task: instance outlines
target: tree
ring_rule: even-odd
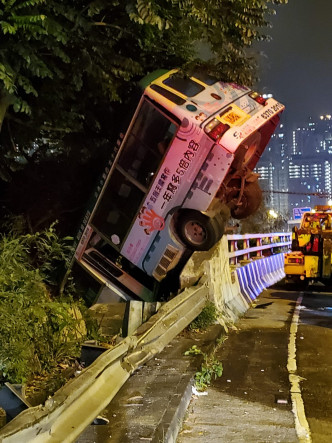
[[[5,164],[12,164],[10,160],[26,163],[42,147],[49,147],[51,140],[55,140],[58,151],[65,154],[69,146],[79,145],[80,151],[91,150],[91,141],[101,145],[110,135],[111,106],[115,101],[125,100],[132,86],[132,81],[155,68],[181,66],[198,59],[197,48],[201,42],[208,44],[211,57],[207,66],[222,78],[251,84],[255,76],[255,61],[247,56],[245,51],[253,42],[266,37],[261,30],[267,26],[266,15],[273,12],[269,5],[288,2],[285,0],[124,0],[98,0],[90,2],[71,0],[57,2],[50,0],[1,0],[0,15],[0,118],[2,157]],[[8,175],[9,170],[2,170],[3,179]],[[104,121],[105,109],[110,121]]]
[[[5,187],[3,200],[10,201],[12,212],[32,212],[40,229],[39,218],[52,221],[77,207],[77,217],[82,213],[86,194],[96,181],[128,112],[127,101],[131,97],[135,81],[154,69],[179,67],[187,71],[198,65],[222,79],[251,85],[255,78],[256,60],[247,54],[247,49],[257,40],[267,38],[263,33],[275,4],[288,2],[283,0],[98,0],[89,2],[73,0],[0,0],[0,186]],[[22,200],[22,187],[29,198]],[[3,180],[9,182],[13,178],[13,182],[9,187]]]
[[[122,39],[126,32],[118,0],[107,2],[108,8],[116,17],[114,27],[102,21],[99,2],[85,3],[74,1],[60,2],[40,0],[2,0],[3,7],[0,11],[0,30],[1,34],[0,55],[0,123],[4,129],[1,144],[7,165],[13,159],[26,163],[41,145],[49,147],[50,140],[54,140],[61,153],[66,149],[66,137],[72,133],[79,134],[90,131],[98,135],[100,127],[100,115],[94,113],[94,108],[109,106],[110,102],[119,100],[119,85],[142,71],[140,65],[127,55],[121,56]]]
[[[252,233],[265,233],[282,232],[288,230],[287,221],[286,217],[284,215],[276,213],[275,211],[271,211],[263,200],[257,212],[245,219],[241,221],[241,234]]]

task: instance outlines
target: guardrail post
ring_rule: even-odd
[[[261,247],[262,245],[262,238],[257,238],[256,241],[256,245],[257,247]],[[256,254],[256,257],[261,258],[262,256],[262,250],[258,250]]]
[[[231,240],[230,243],[230,252],[235,252],[237,249],[237,241],[235,240]],[[237,257],[232,257],[230,260],[230,264],[232,265],[236,265],[237,263]]]
[[[143,320],[143,302],[141,301],[132,300],[126,302],[126,306],[125,313],[123,321],[122,333],[123,337],[129,336],[142,324]]]
[[[0,407],[0,428],[1,428],[5,425],[7,421],[6,412],[3,408]]]
[[[244,239],[243,244],[243,249],[249,249],[250,247],[250,239]],[[244,261],[245,260],[249,260],[250,258],[250,252],[243,254]]]

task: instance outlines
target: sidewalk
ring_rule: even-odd
[[[101,425],[90,425],[76,441],[80,443],[105,442],[131,443],[135,442],[151,442],[158,443],[175,441],[176,436],[180,428],[182,420],[192,394],[192,380],[194,374],[200,366],[201,357],[184,356],[184,352],[195,344],[206,353],[212,350],[216,340],[223,334],[223,329],[219,325],[215,325],[207,331],[202,333],[182,333],[177,337],[158,355],[134,373],[121,389],[101,415],[109,420],[109,424]]]
[[[275,290],[268,290],[256,300],[256,307],[249,310],[246,316],[237,323],[237,330],[232,330],[224,344],[217,350],[217,357],[222,361],[224,369],[222,377],[214,381],[206,395],[192,397],[192,384],[193,376],[200,366],[199,357],[184,356],[184,352],[194,344],[205,352],[212,349],[217,339],[223,332],[220,326],[216,325],[206,332],[198,334],[183,333],[175,339],[160,354],[138,370],[128,381],[101,415],[109,420],[109,424],[89,426],[76,442],[83,443],[100,442],[151,442],[155,443],[174,442],[178,434],[178,443],[207,442],[297,442],[288,391],[287,354],[289,322],[292,314],[294,300],[289,299],[287,293]],[[184,423],[181,430],[181,423],[184,418]]]
[[[256,307],[249,310],[244,318],[237,323],[238,331],[232,331],[227,340],[215,355],[223,362],[223,376],[212,383],[206,396],[192,397],[177,443],[211,442],[226,443],[255,443],[278,442],[289,443],[298,442],[295,430],[294,418],[291,408],[287,367],[289,326],[293,309],[293,301],[286,292],[268,290],[256,300]]]

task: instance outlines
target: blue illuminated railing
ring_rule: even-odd
[[[281,233],[244,234],[244,235],[235,234],[227,235],[230,264],[234,265],[243,261],[249,261],[265,257],[273,254],[277,252],[286,252],[290,249],[292,232],[283,232]]]

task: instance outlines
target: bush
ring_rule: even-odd
[[[3,380],[15,383],[22,383],[36,375],[52,371],[59,363],[67,361],[78,356],[80,352],[80,344],[85,339],[85,335],[78,303],[74,302],[70,293],[56,298],[54,287],[50,286],[55,284],[54,275],[54,268],[66,259],[69,248],[67,239],[59,239],[52,225],[49,229],[33,234],[24,234],[16,232],[8,234],[3,234],[0,238],[0,374]]]
[[[208,327],[216,322],[218,316],[218,312],[215,305],[211,302],[209,302],[203,309],[201,313],[190,323],[189,328],[189,329],[194,330],[194,329],[199,330],[204,330],[208,328]]]

